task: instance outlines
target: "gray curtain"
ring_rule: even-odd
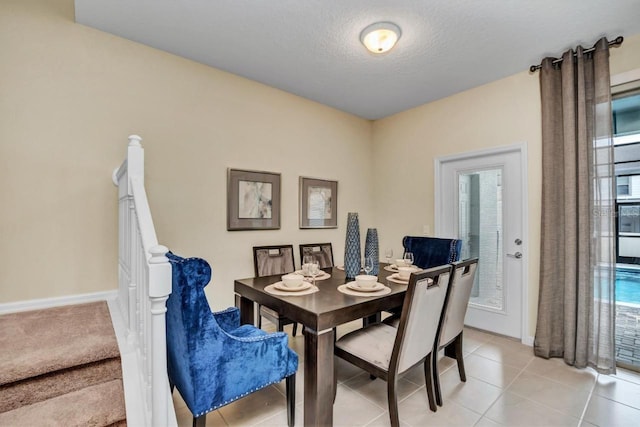
[[[582,368],[589,366],[604,374],[615,373],[615,222],[615,197],[609,62],[609,52],[607,40],[603,38],[596,44],[594,53],[584,54],[582,46],[566,52],[561,63],[553,66],[553,57],[543,60],[540,75],[542,110],[542,140],[543,148],[541,254],[538,316],[534,348],[536,356],[547,357],[563,357],[567,364]]]

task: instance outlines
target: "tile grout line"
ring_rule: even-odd
[[[486,414],[497,401],[504,393],[507,387],[513,383],[524,369],[532,362],[530,360],[514,378],[505,388],[503,388],[484,380],[476,377],[470,374],[466,374],[470,377],[478,381],[483,383],[500,389],[500,393],[493,403],[482,413],[479,412],[471,408],[466,407],[466,406],[456,402],[459,405],[467,410],[480,415],[480,418],[474,423],[474,427],[478,423],[484,418]],[[494,338],[480,345],[472,351],[467,353],[464,357],[465,360],[467,356],[474,355],[482,358],[489,361],[503,365],[503,363],[484,357],[479,354],[475,354],[475,351],[482,347],[482,345],[490,342]],[[441,373],[442,374],[455,366],[453,363],[449,368]],[[501,424],[488,417],[486,417],[490,420],[498,424]],[[506,366],[516,369],[519,369],[507,364]],[[410,394],[407,398],[412,395],[420,389]]]
[[[600,374],[596,372],[596,379],[593,384],[590,391],[588,396],[584,407],[580,417],[579,420],[579,424],[577,425],[581,425],[584,420],[584,417],[591,401],[591,399],[595,391],[595,389],[598,383],[598,381]]]
[[[375,402],[369,399],[368,397],[354,389],[348,386],[344,383],[342,383],[342,386],[346,388],[350,391],[361,397],[365,400],[384,411],[388,411],[388,408],[384,408],[379,405]],[[336,390],[336,394],[337,396],[337,392]],[[336,395],[336,399],[337,401],[337,397]],[[370,422],[373,421],[372,419]]]
[[[512,391],[510,392],[530,402],[532,402],[543,407],[568,417],[578,419],[578,426],[582,420],[580,417],[576,417],[566,413],[558,409],[552,407],[541,402],[539,402],[528,397]],[[505,389],[505,391],[517,380],[529,365],[533,362],[535,358],[531,360]],[[548,378],[529,372],[529,374],[542,377],[543,378],[548,379]],[[556,381],[552,381],[559,384],[566,385]],[[587,400],[587,405],[590,398],[590,395]]]
[[[502,424],[486,415],[496,403],[505,393],[510,386],[518,379],[525,370],[532,362],[535,359],[532,359],[521,369],[511,382],[507,384],[503,389],[502,387],[500,393],[494,401],[482,414],[480,419],[485,418],[485,417],[495,423],[502,425]],[[480,379],[476,378],[477,380],[482,381],[488,384],[494,385]],[[492,359],[487,359],[490,360]],[[471,408],[466,408],[469,409]]]

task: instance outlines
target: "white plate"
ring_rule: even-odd
[[[385,288],[385,286],[381,283],[376,283],[374,287],[368,288],[364,288],[357,285],[356,282],[351,282],[347,284],[347,287],[352,290],[360,292],[373,292],[381,290]]]
[[[289,287],[285,286],[282,282],[278,282],[273,284],[273,287],[278,290],[282,291],[293,292],[297,292],[309,289],[312,285],[311,283],[305,281],[301,286],[294,288]]]
[[[408,283],[409,279],[410,278],[405,279],[401,278],[400,277],[398,273],[395,273],[391,275],[390,274],[389,278],[397,281]]]
[[[329,274],[321,270],[316,276],[316,280],[319,280],[327,277]],[[309,275],[304,275],[303,270],[298,270],[293,273],[298,274],[305,276],[305,278],[310,278],[313,276]]]
[[[398,270],[398,269],[397,265],[393,264],[389,264],[384,268],[388,270],[386,271],[390,271],[397,272]],[[421,269],[413,264],[410,268],[414,269],[413,270],[413,272],[418,271]]]

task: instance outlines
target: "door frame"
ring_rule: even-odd
[[[441,211],[444,209],[443,194],[440,180],[442,165],[453,161],[465,160],[476,157],[486,157],[501,154],[515,152],[519,153],[520,159],[522,206],[522,250],[525,255],[522,259],[521,280],[522,285],[521,300],[521,343],[533,346],[533,337],[529,335],[529,300],[528,296],[529,290],[528,282],[529,272],[529,229],[528,206],[528,171],[527,142],[522,142],[509,145],[437,157],[434,160],[434,194],[435,198],[434,211],[435,233],[436,237],[458,238],[454,236],[443,236],[443,223],[442,219],[445,214]]]

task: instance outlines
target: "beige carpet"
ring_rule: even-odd
[[[69,426],[95,426],[126,425],[126,418],[119,351],[107,304],[103,301],[92,303],[10,314],[0,316],[0,411],[0,426],[26,425]]]
[[[8,411],[58,396],[104,382],[122,378],[120,358],[111,358],[86,365],[70,368],[7,384],[0,386],[0,413]]]
[[[6,427],[11,426],[58,426],[62,427],[83,426],[91,426],[96,427],[109,426],[114,424],[123,425],[122,420],[126,419],[123,397],[122,380],[113,380],[40,402],[0,414],[0,426]]]
[[[110,358],[119,358],[119,353],[110,315],[105,301],[9,314],[0,316],[0,385],[22,380],[51,372]]]

